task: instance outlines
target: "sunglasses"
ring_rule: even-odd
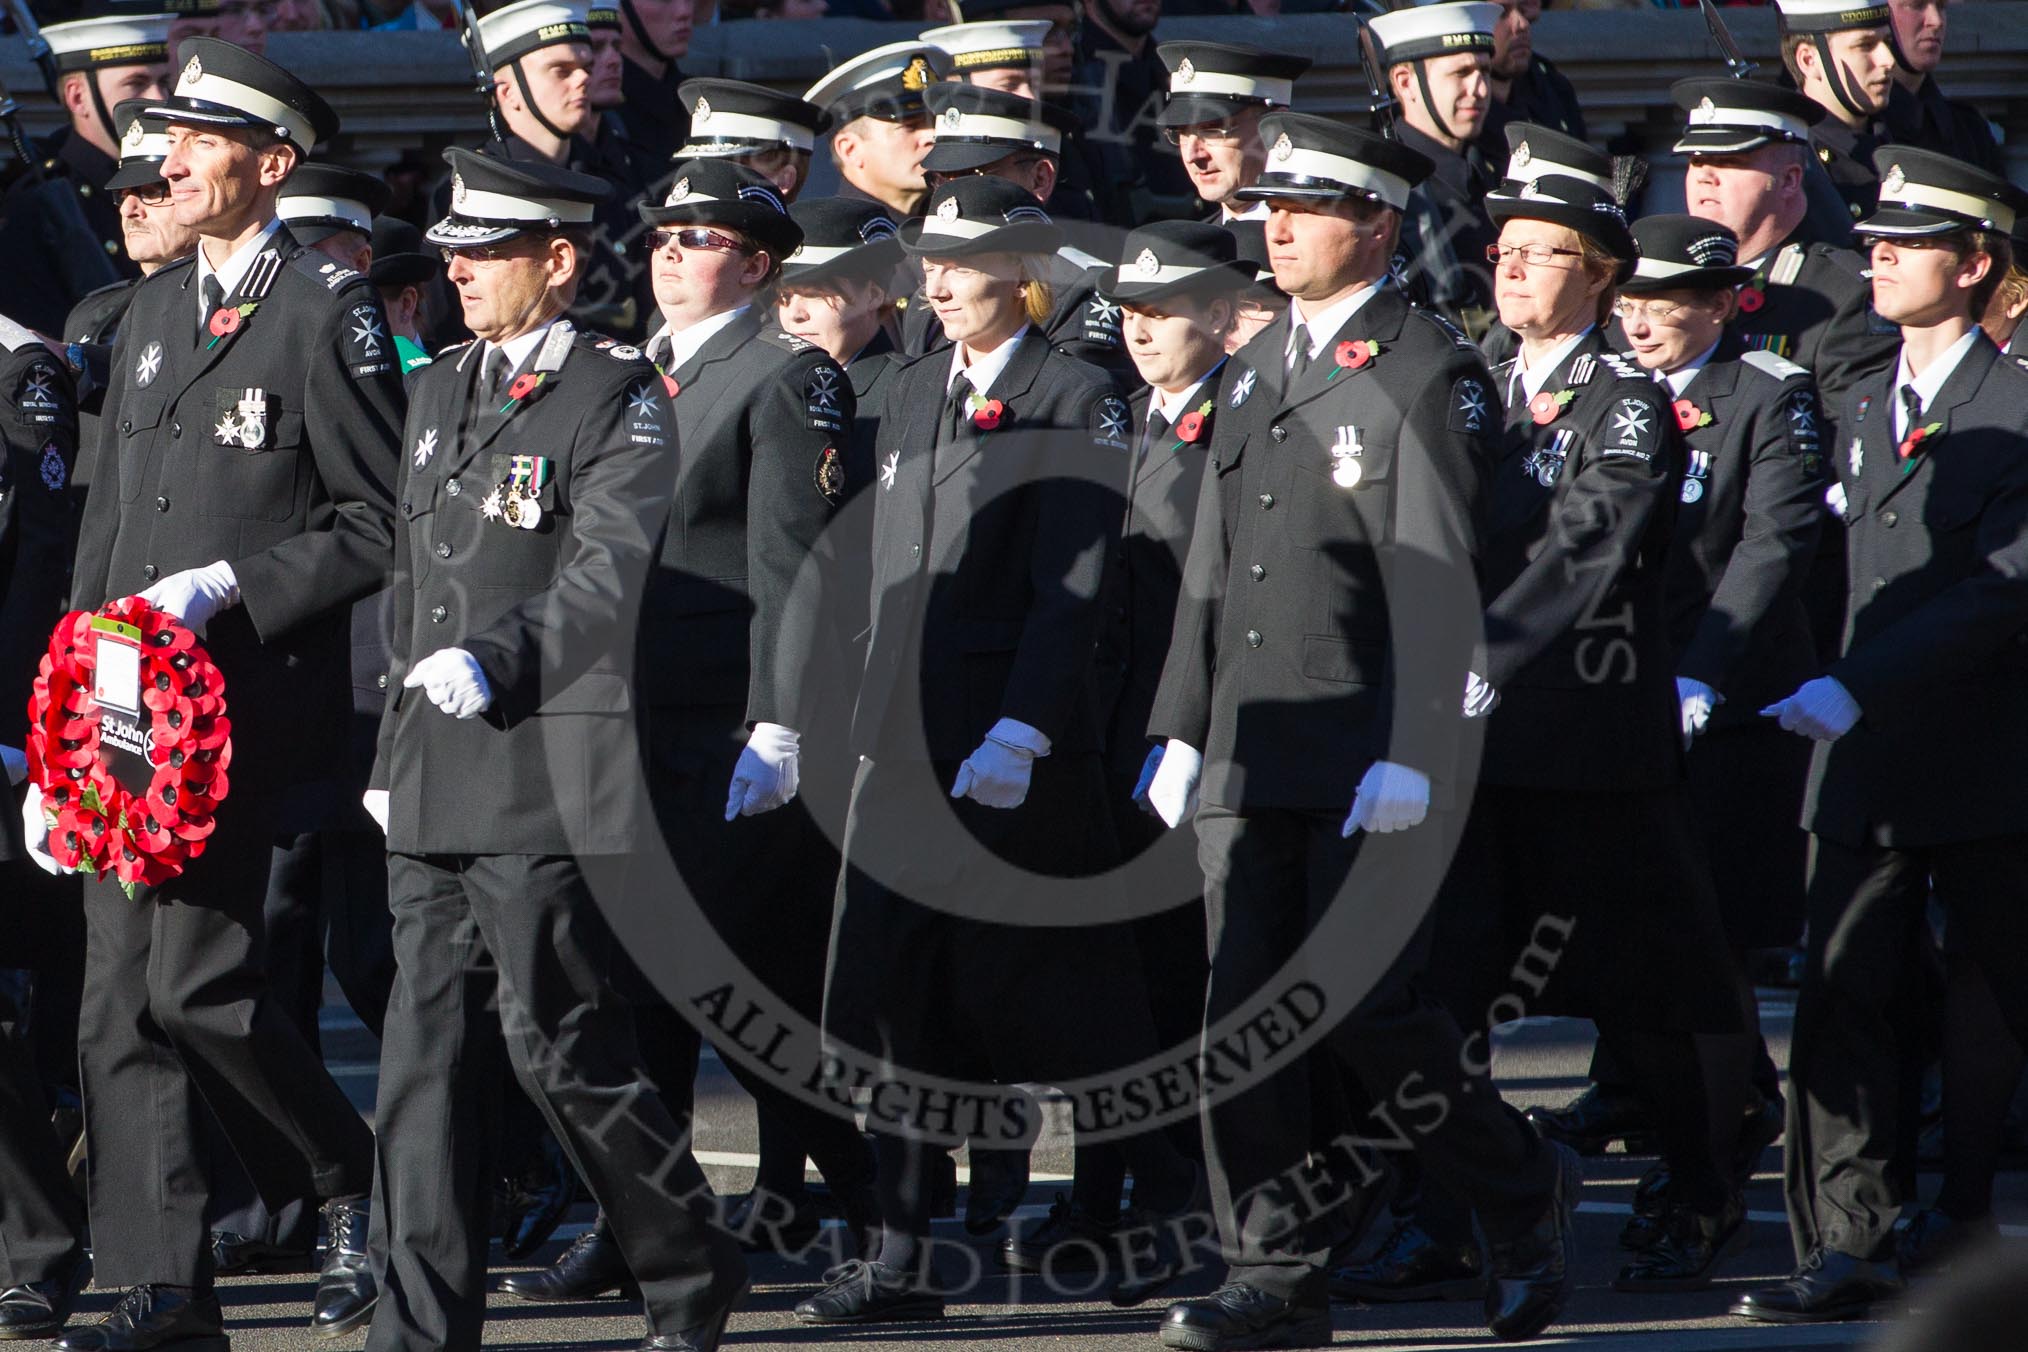
[[[680,250],[694,252],[704,251],[750,253],[755,251],[755,247],[729,235],[703,227],[686,227],[673,230],[657,229],[648,231],[644,237],[645,249],[651,253],[665,249],[673,242]]]
[[[447,265],[457,258],[479,262],[492,262],[515,256],[515,247],[519,240],[509,240],[491,244],[453,247],[441,246],[438,251],[443,261]]]
[[[166,203],[170,197],[170,189],[166,181],[158,181],[147,184],[119,189],[121,198],[132,198],[147,206],[156,206]]]

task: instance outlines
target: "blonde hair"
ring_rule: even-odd
[[[1021,262],[1024,304],[1029,323],[1038,328],[1045,327],[1054,311],[1055,301],[1052,284],[1041,273],[1048,265],[1048,258],[1044,256],[1023,256]]]

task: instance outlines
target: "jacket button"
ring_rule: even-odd
[[[447,559],[451,557],[452,553],[452,546],[447,542],[439,542],[435,547],[435,552],[438,557],[442,559]]]
[[[1898,519],[1898,514],[1894,511],[1890,509],[1882,512],[1880,518],[1883,525],[1890,528],[1894,527],[1897,523]]]
[[[1275,503],[1274,496],[1270,493],[1264,493],[1259,496],[1259,503],[1264,510],[1271,510]]]
[[[431,612],[431,618],[434,623],[442,623],[446,621],[448,617],[448,612],[446,607],[440,605],[433,608]]]
[[[1276,443],[1286,442],[1288,435],[1288,431],[1284,425],[1276,424],[1271,429],[1271,437]]]
[[[1250,567],[1249,571],[1253,580],[1258,581],[1264,580],[1266,574],[1266,570],[1263,565],[1255,564]]]
[[[180,439],[182,432],[180,421],[172,422],[172,436]]]
[[[1249,647],[1257,649],[1262,646],[1264,639],[1262,634],[1256,630],[1249,629],[1246,633],[1245,638]]]
[[[170,503],[166,496],[158,496],[155,502],[155,507],[158,512],[168,512]]]
[[[377,688],[385,690],[388,684],[388,675],[383,672],[377,676],[376,681]]]
[[[921,544],[911,544],[911,558],[919,558],[921,555]]]
[[[1887,582],[1884,577],[1876,577],[1872,583],[1872,589],[1877,592],[1885,589]]]
[[[159,575],[159,570],[156,565],[148,564],[142,568],[142,574],[145,580],[152,582],[158,579]]]
[[[131,435],[133,431],[133,426],[131,420],[123,420],[121,424],[122,433]]]
[[[401,503],[401,511],[406,516],[413,516],[413,506],[411,501],[405,500]]]
[[[451,478],[446,483],[445,488],[447,495],[455,497],[461,494],[462,490],[461,482],[456,478]]]

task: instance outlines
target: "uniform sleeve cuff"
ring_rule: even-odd
[[[1018,720],[1002,717],[987,733],[988,740],[998,741],[1038,757],[1049,755],[1051,742],[1049,738],[1039,730]]]

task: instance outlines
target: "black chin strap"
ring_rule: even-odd
[[[1890,50],[1894,58],[1897,69],[1909,75],[1919,74],[1912,65],[1899,41],[1897,30],[1890,20],[1888,27],[1887,39]]]
[[[1829,44],[1829,33],[1818,33],[1811,39],[1825,71],[1826,81],[1839,103],[1853,116],[1864,121],[1870,121],[1877,113],[1864,108],[1858,101],[1858,89],[1848,78],[1844,68],[1833,60]],[[1895,49],[1897,62],[1901,60],[1898,45]]]
[[[1462,150],[1462,139],[1453,132],[1437,109],[1427,77],[1427,58],[1421,58],[1411,63],[1426,112],[1444,139],[1461,142]]]
[[[634,0],[620,0],[620,7],[623,16],[638,42],[647,50],[665,63],[673,63],[676,59],[675,55],[665,51],[650,38],[645,26],[639,17]]]
[[[521,59],[517,57],[510,64],[524,104],[529,113],[542,128],[568,145],[572,135],[558,127],[545,116],[534,96],[526,79]]]

